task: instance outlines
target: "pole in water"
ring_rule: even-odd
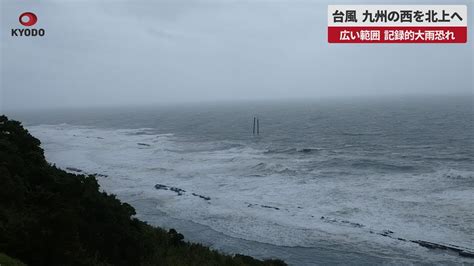
[[[259,135],[259,120],[257,117],[257,135]]]
[[[253,134],[255,134],[256,121],[256,117],[254,117],[253,122]]]

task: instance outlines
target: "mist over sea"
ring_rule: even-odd
[[[11,118],[23,121],[32,134],[41,140],[47,159],[58,166],[73,172],[96,173],[103,190],[116,195],[136,208],[138,217],[156,225],[175,228],[184,233],[188,240],[197,241],[228,252],[239,252],[259,257],[278,257],[293,265],[304,265],[333,263],[380,264],[441,263],[445,264],[474,263],[474,259],[462,257],[454,252],[428,249],[411,241],[427,241],[474,251],[474,117],[472,96],[464,97],[431,97],[265,102],[202,104],[50,111],[11,114]],[[253,116],[258,116],[260,121],[260,136],[252,135]]]

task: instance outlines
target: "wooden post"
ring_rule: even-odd
[[[257,135],[259,135],[259,120],[257,117]]]
[[[253,133],[255,136],[256,122],[256,117],[254,117],[253,122]]]

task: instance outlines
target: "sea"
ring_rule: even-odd
[[[229,254],[239,253],[260,258],[279,258],[291,265],[433,265],[474,265],[474,258],[460,255],[460,251],[474,255],[474,124],[473,95],[441,97],[435,96],[353,98],[275,101],[217,102],[90,108],[71,108],[7,113],[11,118],[21,120],[31,134],[40,139],[47,159],[50,163],[73,173],[95,174],[103,190],[136,207],[137,217],[151,224],[180,231],[187,241],[198,242]],[[259,119],[259,135],[253,133],[254,116]]]

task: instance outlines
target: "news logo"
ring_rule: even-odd
[[[19,23],[26,28],[15,28],[11,29],[11,36],[14,37],[36,37],[40,36],[40,37],[45,35],[45,30],[42,28],[28,28],[34,26],[38,21],[38,17],[32,12],[23,12],[19,17]]]
[[[34,13],[30,12],[25,12],[19,16],[19,21],[23,26],[27,26],[27,27],[35,25],[37,21],[37,17]]]

